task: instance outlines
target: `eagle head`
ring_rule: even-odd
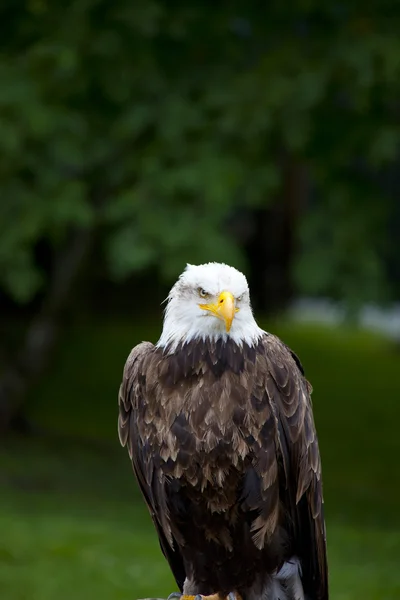
[[[221,338],[225,340],[231,338],[239,345],[245,343],[252,345],[257,342],[263,332],[258,326],[252,313],[248,283],[245,276],[235,268],[222,263],[208,263],[200,265],[188,265],[172,288],[167,299],[167,303],[162,334],[158,343],[157,347],[167,347],[172,351],[180,344],[187,343],[193,340],[211,338],[215,340]]]

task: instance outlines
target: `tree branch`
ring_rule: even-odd
[[[22,347],[15,360],[5,372],[0,382],[0,433],[7,430],[15,417],[21,410],[24,398],[29,387],[43,371],[55,344],[60,324],[60,315],[68,305],[75,283],[89,253],[93,236],[93,230],[88,229],[74,231],[69,242],[60,254],[55,262],[54,274],[51,280],[50,287],[39,312],[28,327]]]

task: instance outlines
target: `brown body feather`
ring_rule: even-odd
[[[310,397],[310,386],[304,377],[297,357],[275,336],[265,334],[256,345],[239,347],[232,341],[194,341],[178,348],[171,354],[145,342],[133,349],[126,363],[119,396],[119,432],[121,443],[127,445],[135,473],[156,527],[162,548],[181,590],[186,577],[197,583],[202,593],[247,589],[260,573],[277,571],[285,561],[296,555],[300,560],[304,593],[312,600],[328,600],[328,589],[320,459]]]

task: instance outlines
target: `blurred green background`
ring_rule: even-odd
[[[77,0],[69,2],[5,0],[0,9],[0,598],[7,600],[120,600],[164,596],[176,589],[135,483],[126,451],[120,449],[116,431],[117,396],[123,365],[132,346],[144,339],[156,341],[161,331],[163,299],[187,262],[225,261],[243,270],[249,278],[255,312],[261,325],[282,337],[300,356],[314,389],[313,400],[322,456],[332,600],[394,600],[400,597],[399,439],[398,432],[400,385],[400,124],[400,11],[395,2],[309,2],[229,3]]]

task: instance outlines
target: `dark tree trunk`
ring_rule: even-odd
[[[47,293],[44,299],[40,310],[34,317],[27,330],[21,347],[15,358],[4,371],[0,380],[0,434],[5,432],[13,425],[20,428],[25,428],[26,424],[23,414],[23,403],[28,389],[43,372],[46,367],[55,345],[63,314],[68,307],[79,276],[83,269],[91,247],[93,232],[89,230],[75,230],[71,235],[69,240],[55,260],[53,272]]]
[[[285,156],[281,162],[282,186],[281,191],[273,203],[256,211],[254,215],[254,232],[250,241],[246,246],[246,250],[250,265],[249,283],[251,288],[254,307],[258,310],[274,313],[285,309],[292,299],[295,292],[292,281],[292,268],[297,246],[297,237],[299,221],[303,208],[306,204],[309,192],[309,184],[306,168],[290,156]]]

